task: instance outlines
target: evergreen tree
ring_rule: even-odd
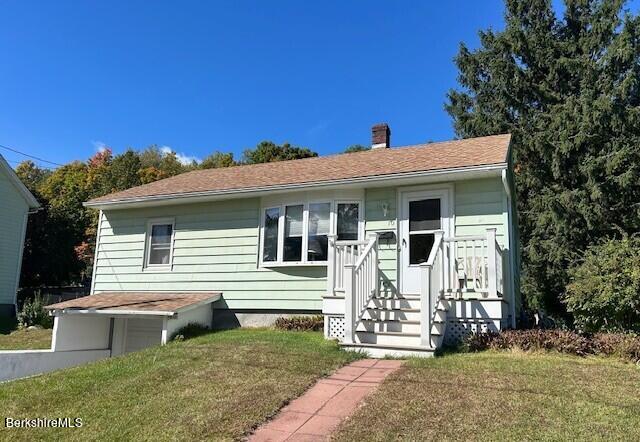
[[[526,303],[533,308],[544,308],[551,313],[567,314],[561,300],[569,279],[567,270],[576,264],[586,247],[607,238],[617,238],[640,230],[640,18],[625,11],[621,0],[567,0],[562,17],[556,15],[549,0],[506,0],[505,31],[480,31],[480,48],[472,51],[463,44],[456,58],[461,89],[449,91],[446,108],[452,117],[458,137],[469,137],[511,132],[522,245],[523,278],[522,287]]]

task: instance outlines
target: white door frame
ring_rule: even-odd
[[[399,188],[397,194],[398,220],[398,231],[397,280],[399,293],[405,294],[405,266],[407,258],[403,242],[406,238],[408,231],[408,204],[405,208],[405,197],[409,194],[424,195],[425,199],[441,197],[446,204],[441,209],[442,228],[445,233],[445,237],[453,236],[455,231],[454,206],[454,184],[437,184],[435,185],[428,185]]]

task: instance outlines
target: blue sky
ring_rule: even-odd
[[[443,107],[447,90],[456,85],[456,71],[453,60],[461,40],[475,48],[479,28],[502,28],[503,6],[501,0],[442,2],[420,1],[254,1],[158,1],[58,2],[3,1],[0,19],[0,143],[58,163],[90,157],[103,142],[119,153],[127,147],[142,148],[150,144],[169,146],[181,155],[202,158],[214,150],[233,151],[238,158],[243,150],[265,139],[305,146],[323,154],[342,151],[347,145],[370,142],[370,125],[383,121],[390,123],[394,146],[454,137],[451,122]],[[23,160],[21,155],[0,150],[9,161]]]

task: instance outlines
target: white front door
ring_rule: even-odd
[[[401,192],[401,208],[399,220],[400,236],[400,285],[402,294],[420,294],[420,264],[426,262],[433,245],[436,231],[443,230],[445,237],[449,236],[449,229],[451,216],[450,211],[450,192],[448,188],[433,190]]]

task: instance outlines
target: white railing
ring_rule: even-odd
[[[437,305],[444,293],[447,281],[445,272],[447,259],[445,255],[451,249],[450,245],[443,241],[443,236],[444,232],[439,231],[435,233],[434,244],[426,262],[420,265],[421,269],[421,292],[420,303],[421,345],[427,347],[432,347],[431,329],[435,314]]]
[[[503,275],[503,252],[496,240],[496,229],[487,229],[486,237],[480,236],[468,236],[448,238],[444,238],[444,232],[440,231],[435,232],[434,244],[427,260],[421,267],[421,297],[420,301],[421,335],[421,345],[431,347],[432,343],[432,326],[436,313],[436,309],[439,302],[445,295],[463,291],[470,291],[481,292],[491,297],[502,296],[504,292]]]
[[[502,249],[496,240],[496,229],[487,229],[488,253],[488,271],[490,276],[488,282],[488,295],[494,297],[503,296],[504,292],[503,269],[504,265]]]
[[[496,229],[487,229],[486,236],[460,236],[443,239],[443,256],[444,262],[443,267],[444,279],[443,290],[450,292],[477,292],[492,296],[502,295],[503,291],[502,274],[502,250],[496,240]]]
[[[329,235],[328,240],[328,256],[327,279],[327,293],[331,295],[344,294],[344,266],[347,264],[355,264],[363,250],[367,245],[369,241],[365,240],[343,241],[337,241],[337,235]]]
[[[345,300],[345,343],[353,343],[356,328],[363,316],[367,306],[372,298],[378,294],[379,287],[378,258],[378,245],[377,234],[373,233],[369,238],[365,246],[358,246],[359,251],[357,259],[346,262],[343,266],[342,273],[338,267],[338,272],[343,274],[343,284]],[[346,259],[355,256],[354,254],[349,252]]]

